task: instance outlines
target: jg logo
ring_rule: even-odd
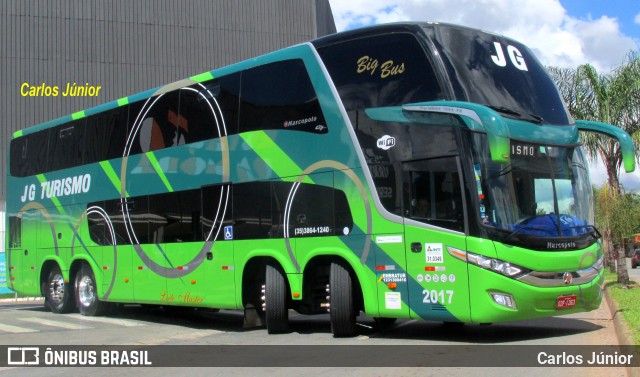
[[[39,347],[8,347],[7,352],[7,365],[39,365]]]

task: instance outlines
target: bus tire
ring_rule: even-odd
[[[90,266],[84,264],[80,269],[76,275],[75,284],[75,293],[76,305],[81,315],[88,316],[101,316],[107,314],[109,307],[109,303],[105,302],[99,300],[95,276]]]
[[[330,315],[331,329],[334,337],[352,337],[356,335],[356,312],[353,294],[353,283],[352,278],[348,270],[343,263],[332,262],[330,269]]]
[[[289,331],[288,320],[287,297],[287,292],[286,279],[283,272],[277,267],[271,264],[267,264],[265,272],[265,293],[264,291],[266,326],[268,334],[274,334],[285,333]]]
[[[45,299],[45,307],[57,314],[71,312],[74,308],[73,288],[72,284],[65,283],[59,266],[55,265],[51,270],[46,280],[43,292]]]

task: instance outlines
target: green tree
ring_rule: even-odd
[[[640,136],[640,54],[632,51],[621,66],[615,69],[609,74],[599,74],[594,67],[588,64],[582,65],[575,69],[551,67],[549,71],[557,86],[572,116],[576,119],[593,120],[615,125],[630,133],[637,147]],[[619,171],[622,164],[622,156],[620,145],[613,139],[592,133],[581,133],[581,139],[587,153],[592,160],[600,157],[606,169],[608,181],[597,193],[597,225],[603,236],[603,245],[610,267],[613,267],[611,255],[615,244],[623,247],[624,236],[629,236],[638,225],[638,218],[630,213],[634,207],[634,196],[625,195],[619,179]],[[628,277],[623,250],[618,249],[618,281],[628,285]]]
[[[609,74],[599,74],[594,67],[588,64],[582,65],[575,69],[567,68],[550,67],[549,71],[559,90],[572,116],[576,119],[592,120],[612,124],[621,128],[631,135],[637,145],[640,138],[640,52],[631,52],[624,63]],[[581,133],[581,139],[589,156],[592,160],[600,157],[606,169],[609,185],[619,194],[623,193],[619,180],[619,172],[622,162],[622,156],[619,144],[613,139],[592,133]]]
[[[636,231],[640,218],[640,198],[635,194],[619,194],[611,187],[606,183],[601,189],[595,189],[596,209],[596,225],[600,231],[603,237],[603,246],[607,259],[606,263],[610,268],[613,273],[617,266],[618,274],[618,283],[629,285],[629,278],[625,262],[625,248],[624,239]],[[618,258],[616,261],[611,257],[616,249],[618,252]]]

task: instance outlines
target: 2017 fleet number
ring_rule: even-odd
[[[423,303],[430,304],[451,304],[454,291],[452,290],[423,290],[423,296],[424,294]]]

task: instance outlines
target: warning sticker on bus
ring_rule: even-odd
[[[425,245],[426,263],[444,263],[443,254],[443,244],[439,243],[426,243]]]

